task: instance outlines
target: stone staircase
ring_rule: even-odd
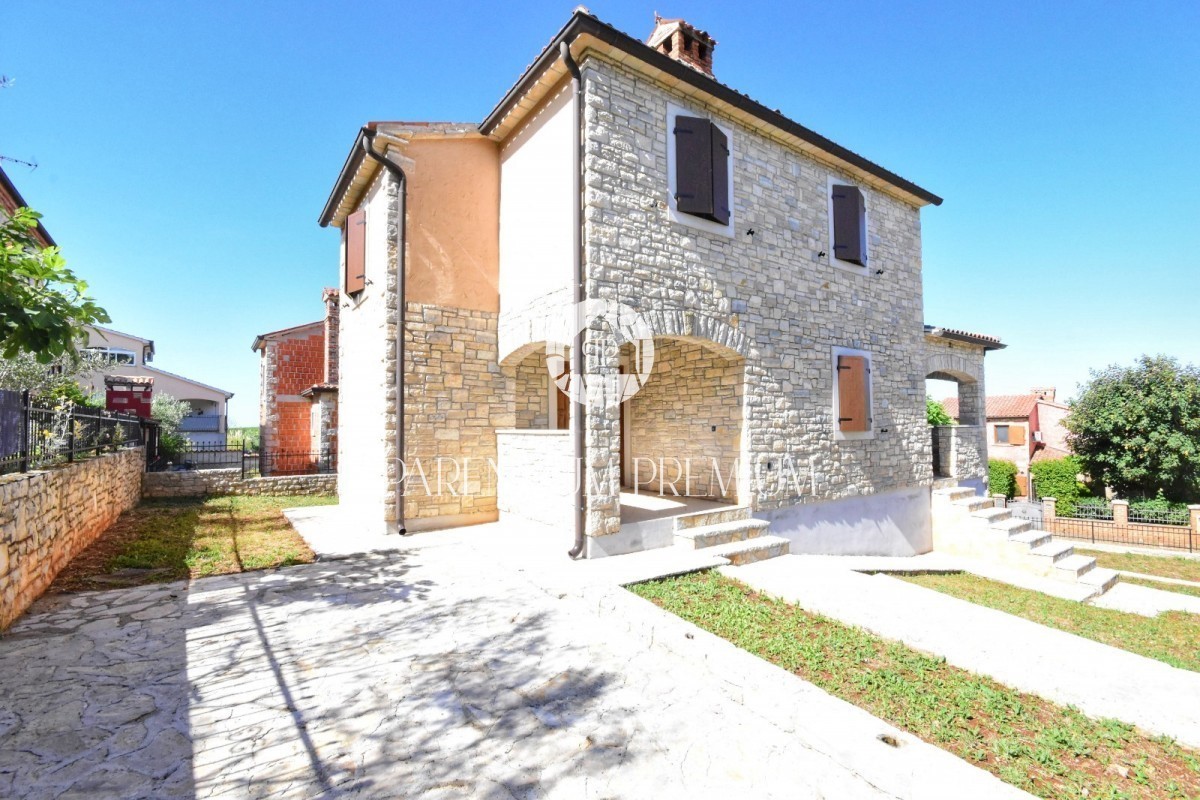
[[[766,534],[769,522],[752,518],[750,508],[743,506],[732,506],[717,510],[701,512],[680,516],[674,519],[674,546],[689,549],[704,549],[706,553],[723,557],[729,560],[731,564],[737,566],[788,554],[790,542],[785,538]]]
[[[1098,567],[1094,558],[1076,554],[1072,545],[1056,541],[1045,531],[1035,530],[1031,522],[1014,518],[1008,509],[995,507],[992,499],[977,496],[973,489],[960,487],[934,489],[932,509],[935,550],[1002,563],[1032,574],[1075,583],[1082,589],[1082,599],[1092,599],[1106,592],[1120,580],[1115,570]]]

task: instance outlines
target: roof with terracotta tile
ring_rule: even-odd
[[[1028,418],[1038,402],[1048,402],[1039,395],[1035,394],[1025,394],[1021,395],[1006,395],[988,396],[986,403],[986,415],[988,419],[1019,419]],[[952,418],[958,419],[959,407],[958,398],[948,398],[940,402]]]
[[[1043,444],[1038,444],[1031,459],[1032,462],[1038,462],[1060,459],[1073,454],[1069,451]]]

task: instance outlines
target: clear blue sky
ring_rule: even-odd
[[[1020,392],[1035,384],[1055,384],[1069,396],[1091,368],[1157,351],[1200,361],[1200,3],[1017,2],[666,3],[645,1],[590,3],[597,16],[640,38],[650,33],[653,12],[688,18],[717,38],[716,73],[721,80],[946,198],[945,205],[923,212],[926,320],[1002,336],[1010,348],[988,358],[988,392]],[[569,3],[175,2],[49,2],[0,4],[0,72],[16,81],[0,94],[0,154],[38,161],[36,171],[6,163],[8,172],[113,317],[112,327],[156,340],[159,366],[237,392],[230,411],[238,424],[256,424],[257,358],[249,349],[254,334],[317,319],[322,286],[336,283],[337,235],[315,222],[359,125],[369,119],[480,120],[569,15]]]

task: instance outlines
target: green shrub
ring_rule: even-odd
[[[989,478],[988,485],[989,495],[1002,494],[1009,498],[1015,497],[1017,488],[1016,477],[1018,473],[1015,463],[999,459],[988,459],[988,470]]]
[[[941,403],[928,396],[926,399],[927,423],[931,426],[947,426],[954,425],[955,421],[950,416]]]
[[[1080,460],[1074,456],[1067,456],[1063,458],[1031,463],[1030,471],[1037,494],[1042,497],[1052,497],[1056,499],[1056,513],[1061,516],[1068,516],[1073,513],[1080,499],[1088,495],[1087,488],[1077,479],[1082,470]]]

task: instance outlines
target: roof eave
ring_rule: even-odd
[[[938,327],[925,325],[925,334],[941,338],[975,345],[987,350],[994,350],[1005,349],[1007,345],[992,337],[976,336],[968,333],[953,331]]]
[[[568,22],[479,126],[480,132],[488,136],[508,115],[545,70],[558,60],[560,44],[565,42],[569,44],[580,35],[587,34],[636,58],[663,72],[810,144],[833,157],[867,173],[928,204],[941,205],[943,199],[794,121],[682,63],[653,49],[582,11],[576,11]]]

